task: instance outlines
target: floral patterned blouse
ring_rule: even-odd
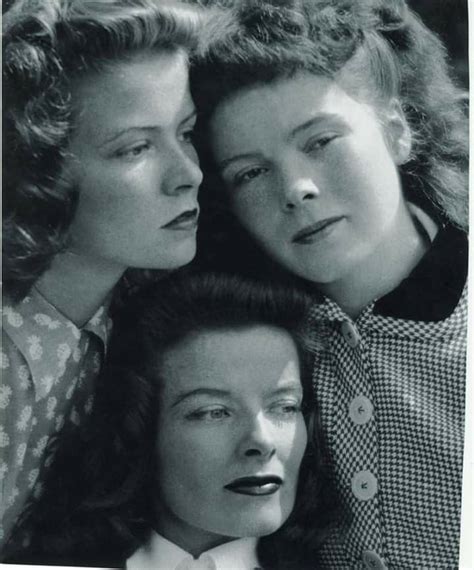
[[[47,468],[53,458],[48,451],[48,443],[54,435],[58,434],[66,423],[78,426],[85,415],[90,414],[93,403],[93,384],[101,365],[111,325],[105,304],[81,329],[77,327],[51,305],[34,287],[29,295],[16,305],[9,302],[8,298],[3,298],[0,398],[0,500],[1,504],[0,545],[5,544],[14,525],[29,504],[41,494],[42,470]]]

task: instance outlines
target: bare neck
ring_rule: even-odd
[[[397,240],[395,247],[381,247],[364,263],[357,266],[339,280],[328,284],[322,284],[318,286],[319,290],[332,299],[343,309],[346,314],[355,319],[367,305],[394,290],[412,271],[417,265],[428,249],[430,244],[422,234],[413,226],[410,231],[405,232],[402,238]]]
[[[119,280],[124,271],[124,267],[112,266],[106,266],[86,257],[66,252],[67,253],[57,255],[50,268],[39,280],[36,284],[36,288],[52,305],[79,327],[83,326],[95,313]]]

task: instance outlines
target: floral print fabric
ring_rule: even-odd
[[[27,504],[41,493],[42,469],[47,468],[52,459],[47,450],[48,443],[54,435],[58,434],[67,422],[78,427],[85,415],[90,414],[93,404],[94,381],[100,369],[111,324],[107,316],[106,306],[102,306],[83,328],[78,328],[44,299],[34,288],[28,297],[15,306],[4,297],[2,315],[2,348],[0,358],[1,375],[0,388],[0,492],[2,518],[0,528],[0,545],[5,543],[11,530]]]

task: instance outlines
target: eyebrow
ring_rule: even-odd
[[[183,401],[189,398],[203,396],[228,397],[230,396],[230,392],[224,390],[213,388],[197,388],[191,391],[178,394],[174,402],[171,407],[174,407]]]
[[[321,123],[331,121],[340,123],[340,117],[334,113],[320,113],[292,129],[286,137],[288,141],[292,141],[298,134],[312,127],[317,126]],[[257,152],[251,153],[244,153],[230,157],[219,162],[218,166],[222,172],[224,169],[232,163],[241,160],[252,159],[261,154]]]
[[[162,129],[160,126],[138,125],[132,125],[111,133],[105,141],[99,146],[103,146],[112,142],[123,135],[129,132],[137,130],[146,131],[154,131]],[[197,117],[197,111],[195,108],[194,110],[181,121],[180,120],[179,127],[186,123]]]
[[[313,117],[291,130],[288,136],[288,140],[292,140],[301,132],[325,122],[335,122],[340,123],[340,118],[338,114],[332,113],[320,113]]]
[[[197,388],[191,391],[179,393],[176,398],[171,407],[175,407],[183,401],[190,398],[202,396],[212,396],[216,397],[227,398],[231,395],[229,391],[213,388]],[[287,393],[303,393],[303,388],[301,384],[297,382],[288,382],[277,389],[271,392],[271,396]]]
[[[289,393],[295,393],[302,394],[303,392],[303,387],[301,383],[299,382],[290,382],[281,386],[275,390],[271,392],[271,395],[277,395]]]
[[[218,166],[221,171],[225,170],[231,163],[235,162],[240,160],[251,159],[261,153],[241,153],[243,154],[236,155],[223,160],[223,161],[219,162]]]

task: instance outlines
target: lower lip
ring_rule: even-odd
[[[187,220],[183,220],[183,221],[170,224],[164,227],[164,229],[178,231],[192,231],[196,230],[198,226],[198,222],[197,217]]]
[[[314,232],[294,242],[297,245],[303,245],[312,244],[324,239],[330,234],[338,223],[342,221],[343,218],[338,218],[333,221],[329,223],[321,229]]]
[[[231,488],[227,488],[228,491],[239,494],[253,496],[262,496],[271,495],[275,493],[280,489],[281,485],[276,483],[269,483],[264,485],[258,486],[246,486]]]

